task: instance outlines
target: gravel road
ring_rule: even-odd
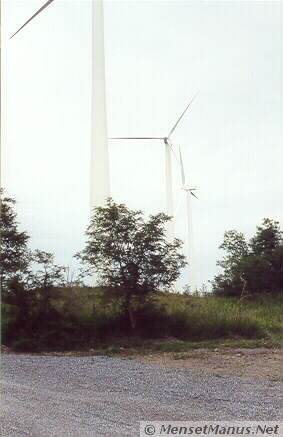
[[[139,436],[138,420],[228,420],[233,419],[246,420],[278,420],[280,416],[280,401],[282,384],[274,381],[264,381],[257,379],[237,377],[220,377],[196,373],[188,370],[166,369],[151,365],[147,365],[131,360],[103,357],[69,357],[16,355],[2,355],[1,389],[2,395],[0,434],[6,437],[39,437],[52,436],[61,437]]]

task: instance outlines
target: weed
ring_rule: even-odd
[[[173,357],[174,360],[183,360],[187,359],[187,355],[183,354],[174,354]]]
[[[239,300],[236,298],[208,296],[204,297],[190,297],[176,293],[156,293],[154,301],[149,299],[137,314],[137,327],[135,331],[130,331],[122,300],[107,297],[107,289],[86,287],[84,288],[56,289],[51,296],[51,305],[50,316],[45,317],[43,324],[40,314],[31,314],[29,330],[20,324],[19,311],[17,307],[2,303],[2,341],[4,345],[15,347],[20,351],[69,350],[96,348],[101,347],[103,354],[111,355],[121,353],[121,348],[134,347],[146,351],[172,352],[178,354],[193,349],[214,349],[220,344],[225,347],[278,347],[282,341],[282,304],[279,298],[263,296],[246,301],[240,313],[239,308]]]

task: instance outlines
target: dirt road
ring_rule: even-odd
[[[257,348],[252,349],[224,347],[218,347],[220,348],[192,350],[184,352],[156,354],[142,356],[133,354],[133,357],[145,363],[158,365],[163,367],[183,369],[184,370],[201,371],[207,373],[222,376],[240,376],[264,379],[272,381],[282,381],[282,372],[283,368],[282,351],[279,349]]]

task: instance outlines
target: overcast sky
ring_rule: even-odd
[[[198,286],[212,278],[217,271],[216,262],[223,254],[218,250],[225,230],[236,229],[251,237],[264,217],[281,220],[283,210],[282,43],[282,3],[269,1],[156,1],[152,0],[104,1],[108,128],[109,136],[165,136],[196,91],[200,93],[173,135],[173,145],[182,147],[187,180],[198,188],[199,200],[192,199]],[[2,78],[3,96],[2,111],[3,134],[2,184],[8,193],[18,201],[17,209],[21,225],[32,237],[32,247],[54,252],[58,263],[73,265],[72,255],[83,247],[85,230],[89,220],[90,100],[91,58],[91,12],[89,0],[57,0],[11,41],[8,37],[43,4],[43,0],[4,0],[2,10],[2,43],[3,49]],[[156,213],[165,210],[164,149],[162,142],[117,142],[109,142],[112,197],[146,213]],[[177,212],[177,233],[183,240],[186,236],[185,208],[182,202]],[[184,198],[178,169],[174,168],[176,206],[180,195]],[[184,273],[182,283],[188,282]]]

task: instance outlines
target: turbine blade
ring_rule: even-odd
[[[147,139],[145,140],[152,139],[156,139],[160,140],[161,138],[162,140],[165,138],[161,137],[111,137],[108,139],[131,139],[138,140]]]
[[[171,130],[168,135],[168,137],[170,137],[185,114],[188,109],[191,105],[198,94],[199,93],[196,93],[191,100],[176,122]]]
[[[190,190],[190,194],[196,198],[197,199],[199,198]]]
[[[50,4],[55,0],[49,0],[38,10],[18,29],[10,38],[10,39],[12,38],[21,30],[31,21],[41,12]]]
[[[184,169],[182,156],[181,152],[181,148],[179,146],[179,155],[180,159],[181,175],[183,187],[185,184],[185,174]]]

